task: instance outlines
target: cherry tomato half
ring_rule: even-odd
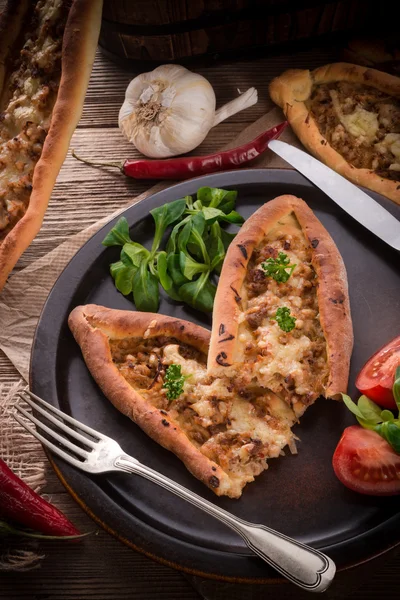
[[[395,370],[400,364],[400,335],[379,350],[369,359],[360,372],[356,380],[356,386],[359,391],[381,406],[389,409],[396,408],[392,390],[394,379]]]
[[[400,494],[400,457],[380,435],[373,431],[365,429],[357,425],[346,427],[333,456],[333,468],[338,479],[346,486],[354,491],[364,494],[382,496]]]

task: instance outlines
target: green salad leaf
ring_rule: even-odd
[[[400,365],[395,372],[393,388],[393,393],[398,410],[397,418],[392,411],[385,409],[383,410],[365,395],[361,396],[356,404],[348,395],[341,393],[343,401],[349,410],[356,416],[357,420],[362,427],[368,429],[375,431],[389,443],[395,452],[400,454]]]
[[[150,211],[154,221],[155,231],[150,250],[130,238],[128,221],[122,216],[103,240],[104,246],[121,246],[120,260],[110,264],[110,272],[119,291],[126,296],[132,295],[137,310],[157,312],[160,298],[159,289],[160,285],[169,297],[204,312],[212,312],[216,287],[213,281],[219,275],[227,249],[236,234],[225,229],[229,225],[240,226],[244,221],[243,217],[234,210],[238,192],[216,188],[204,187],[198,190],[196,197],[188,196],[163,205]]]

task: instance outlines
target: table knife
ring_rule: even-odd
[[[277,140],[273,140],[268,145],[271,150],[282,158],[313,183],[345,211],[366,228],[396,250],[400,251],[400,221],[391,214],[371,197],[355,185],[309,154],[287,143]]]

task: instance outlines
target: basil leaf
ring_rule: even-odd
[[[399,411],[399,417],[400,415],[400,367],[399,365],[396,369],[393,387],[393,394],[397,407]]]
[[[161,242],[162,237],[167,227],[180,219],[186,207],[186,200],[184,198],[163,205],[150,211],[151,216],[152,215],[155,222],[156,229],[151,250],[151,254],[153,257]]]
[[[133,278],[133,296],[136,307],[139,311],[153,312],[157,312],[159,304],[159,287],[157,278],[149,271],[147,261],[142,261],[140,267],[136,272]]]
[[[191,219],[191,216],[187,216],[187,217],[175,225],[170,235],[169,239],[167,243],[166,250],[168,254],[175,254],[177,249],[177,235],[179,234],[179,230]]]
[[[225,250],[224,245],[221,239],[221,229],[218,223],[214,223],[211,227],[210,235],[208,242],[208,252],[211,262],[211,271],[214,270],[218,273],[220,273],[222,265],[225,255]]]
[[[118,245],[122,246],[127,243],[131,241],[129,233],[129,226],[127,221],[125,217],[121,217],[110,231],[106,236],[102,242],[103,245],[108,247]]]
[[[167,255],[165,251],[161,251],[157,256],[157,271],[159,280],[164,290],[168,291],[173,285],[173,281],[167,271]]]
[[[197,262],[188,255],[181,251],[180,254],[180,267],[183,274],[186,279],[192,280],[195,275],[199,274],[209,270],[209,266],[205,264]]]
[[[188,195],[189,196],[185,196],[185,200],[186,206],[188,210],[192,210],[193,208],[193,200],[192,196]]]
[[[217,188],[203,187],[197,191],[197,199],[201,201],[204,206],[209,206],[214,208],[218,208],[220,204],[224,201],[231,201],[235,202],[237,195],[237,191],[230,191]]]
[[[381,421],[386,422],[394,421],[394,416],[392,412],[388,410],[384,410],[380,413],[381,415]]]
[[[148,257],[150,253],[145,247],[138,243],[134,242],[129,242],[123,246],[122,252],[124,252],[134,266],[139,267],[143,259]]]
[[[228,232],[221,228],[221,239],[223,243],[225,250],[226,252],[230,244],[236,236],[236,234]]]
[[[118,290],[124,295],[128,295],[132,292],[133,286],[133,281],[135,274],[137,271],[136,267],[130,266],[132,267],[125,267],[117,272],[115,278],[115,285]]]
[[[186,249],[187,250],[193,245],[199,248],[201,253],[201,258],[203,259],[204,263],[209,264],[210,260],[202,235],[203,236],[204,231],[206,222],[202,213],[199,213],[193,217],[191,221],[192,225]],[[196,256],[200,253],[196,252]]]
[[[187,252],[187,246],[189,239],[192,227],[192,219],[190,219],[184,226],[179,234],[177,241],[177,247],[180,252],[188,253]]]
[[[230,213],[235,207],[236,200],[236,196],[234,199],[232,195],[226,195],[225,198],[220,204],[218,208],[226,215]]]
[[[381,408],[373,402],[366,396],[362,395],[358,401],[358,407],[363,415],[363,419],[373,423],[378,423],[382,421],[381,414]]]
[[[117,276],[118,271],[126,267],[126,266],[122,260],[115,262],[110,264],[110,273],[115,280],[116,274]]]
[[[355,404],[349,396],[343,393],[341,395],[344,403],[351,412],[356,415],[358,419],[364,420],[364,418],[363,414],[356,404]]]
[[[177,289],[172,278],[168,273],[167,255],[166,252],[160,252],[157,257],[157,269],[158,277],[162,287],[169,296],[174,300],[179,301],[180,297]]]
[[[220,210],[215,208],[209,207],[205,207],[202,209],[202,213],[206,221],[209,222],[214,221],[220,217],[225,216],[223,212]]]
[[[385,438],[395,451],[395,452],[400,454],[400,428],[392,422],[386,423],[386,433]]]
[[[120,260],[125,266],[132,267],[133,264],[132,261],[129,256],[125,253],[124,249],[122,249],[120,253]]]
[[[180,254],[169,254],[167,257],[167,263],[168,271],[173,281],[174,285],[178,288],[189,281],[182,273],[180,265]]]
[[[400,429],[396,424],[387,421],[383,423],[375,426],[374,430],[390,444],[395,451],[395,452],[400,453]]]
[[[216,288],[209,280],[209,271],[201,275],[197,280],[187,283],[180,287],[179,294],[184,302],[196,309],[206,313],[212,312]]]
[[[240,224],[244,223],[244,219],[237,211],[233,210],[227,214],[223,214],[221,210],[221,215],[219,218],[219,220],[231,223]]]

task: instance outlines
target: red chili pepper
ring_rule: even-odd
[[[0,516],[13,521],[31,529],[53,536],[75,536],[80,535],[79,531],[67,518],[67,517],[56,508],[41,497],[19,478],[15,475],[2,459],[0,459]]]
[[[252,141],[233,149],[206,156],[187,157],[159,160],[137,159],[128,159],[122,163],[92,162],[81,158],[72,151],[74,157],[81,161],[94,166],[108,166],[117,167],[127,176],[137,179],[163,179],[182,180],[219,171],[235,169],[246,164],[256,158],[266,150],[270,141],[279,137],[289,122],[286,121],[264,132]]]

